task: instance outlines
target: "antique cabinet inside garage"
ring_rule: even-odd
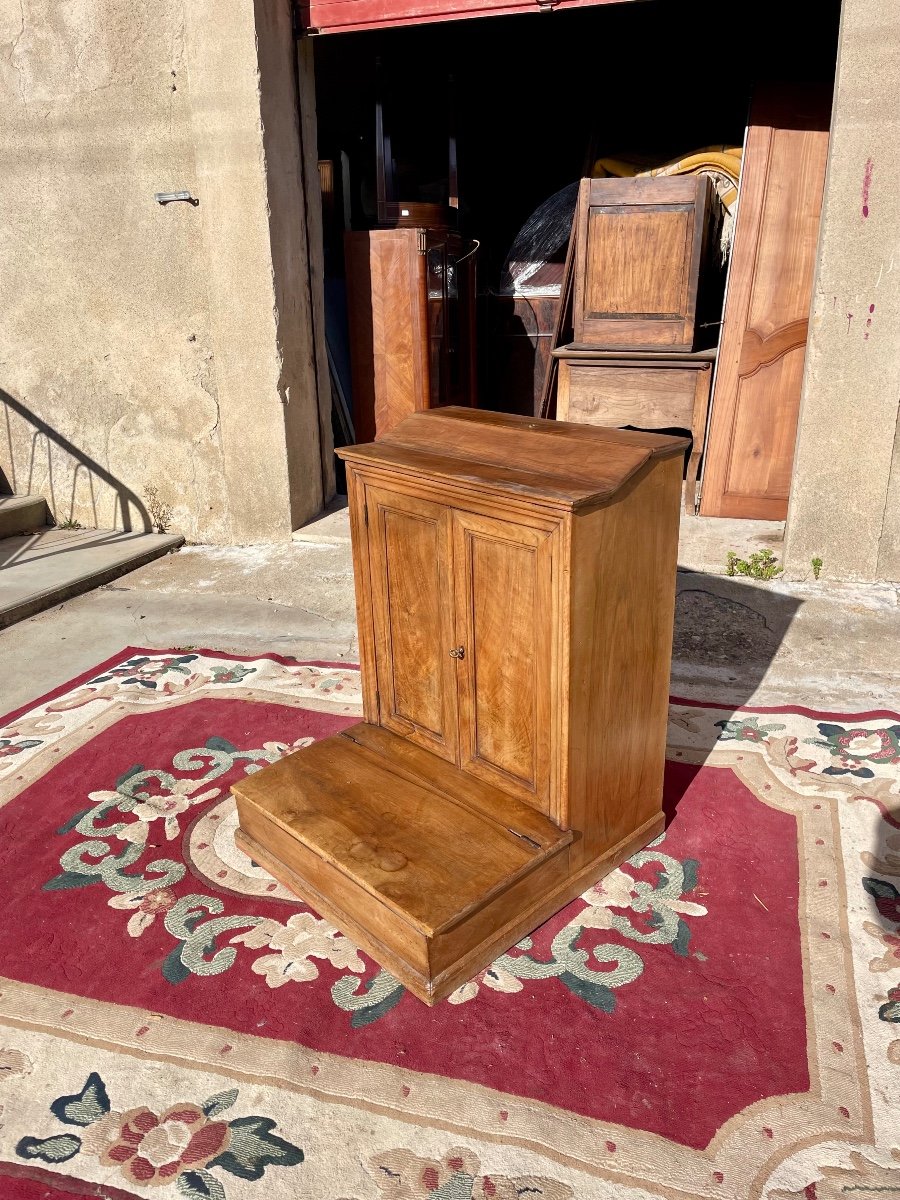
[[[237,786],[241,845],[429,1003],[445,995],[661,831],[663,770],[684,439],[451,408],[415,414],[378,442],[344,449],[350,495],[365,722],[256,773]]]
[[[410,413],[442,405],[475,404],[477,391],[474,350],[475,297],[475,258],[469,241],[449,230],[403,227],[350,232],[345,237],[349,332],[352,349],[353,411],[355,435],[360,442],[383,435]]]
[[[397,196],[419,203],[445,199],[447,108],[453,110],[460,204],[452,227],[477,251],[464,263],[476,271],[473,388],[454,391],[452,402],[550,416],[557,361],[549,351],[570,345],[630,356],[657,354],[684,356],[720,349],[711,367],[687,364],[687,375],[646,362],[626,375],[611,366],[562,368],[573,384],[591,377],[592,419],[617,420],[624,402],[632,427],[663,430],[655,398],[677,385],[681,411],[677,428],[694,436],[685,497],[690,512],[703,490],[702,514],[783,519],[790,489],[840,13],[840,0],[821,0],[812,23],[805,8],[762,0],[736,43],[723,47],[719,6],[699,0],[686,23],[683,7],[660,0],[631,3],[529,5],[481,0],[400,0],[384,5],[311,0],[301,10],[315,36],[319,154],[333,165],[337,191],[329,282],[340,301],[356,294],[353,266],[344,262],[343,231],[377,230],[377,140],[372,108],[379,93],[379,61],[390,130]],[[533,217],[584,178],[581,223],[567,255],[571,218],[561,243],[544,241]],[[809,98],[823,95],[819,123],[808,128]],[[357,349],[360,340],[341,327],[334,341]],[[763,113],[758,103],[770,89],[783,99]],[[634,54],[602,55],[599,46],[632,47]],[[722,282],[730,263],[729,301],[723,313]],[[346,384],[368,404],[368,377],[358,389]],[[353,440],[371,436],[361,422]],[[655,399],[636,405],[639,390]],[[399,334],[401,321],[382,327]]]
[[[710,323],[718,318],[721,307],[722,264],[717,252],[722,209],[707,176],[689,175],[669,178],[641,179],[594,178],[581,181],[577,216],[574,321],[574,344],[607,349],[690,352],[709,335]]]

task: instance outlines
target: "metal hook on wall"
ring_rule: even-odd
[[[153,196],[159,204],[164,206],[172,202],[183,201],[187,202],[193,206],[199,205],[199,199],[192,196],[189,191],[180,191],[182,192],[157,193]]]

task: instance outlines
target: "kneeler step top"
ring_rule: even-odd
[[[346,885],[362,891],[427,938],[448,931],[569,843],[572,836],[526,805],[490,786],[475,787],[459,770],[386,730],[361,724],[291,755],[235,786],[243,832],[271,848],[273,831],[281,831],[286,850],[305,848],[340,873]],[[334,898],[346,902],[346,889]]]

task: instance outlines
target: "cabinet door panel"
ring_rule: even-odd
[[[829,139],[830,91],[812,85],[774,86],[759,89],[751,111],[740,185],[740,199],[729,278],[702,489],[701,514],[705,516],[782,520],[786,518],[793,464]]]
[[[453,645],[453,597],[448,583],[451,573],[451,518],[448,508],[412,496],[366,487],[367,498],[377,680],[380,723],[450,761],[457,761],[457,706],[455,660],[448,654]]]
[[[460,699],[459,703],[460,765],[466,770],[549,812],[550,768],[551,575],[552,535],[546,531],[468,513],[455,513],[454,518],[454,564],[459,641],[465,656],[459,660]]]
[[[697,324],[701,265],[709,247],[704,232],[715,217],[709,180],[696,176],[627,179],[582,179],[577,215],[575,293],[573,326],[575,343],[636,349],[693,348]]]

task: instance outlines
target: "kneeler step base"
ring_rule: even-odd
[[[235,838],[241,849],[341,930],[428,1005],[441,1000],[654,837],[664,826],[661,815],[571,876],[569,858],[573,835],[525,804],[490,786],[473,787],[472,776],[382,728],[362,723],[289,756],[234,786],[240,824]]]

